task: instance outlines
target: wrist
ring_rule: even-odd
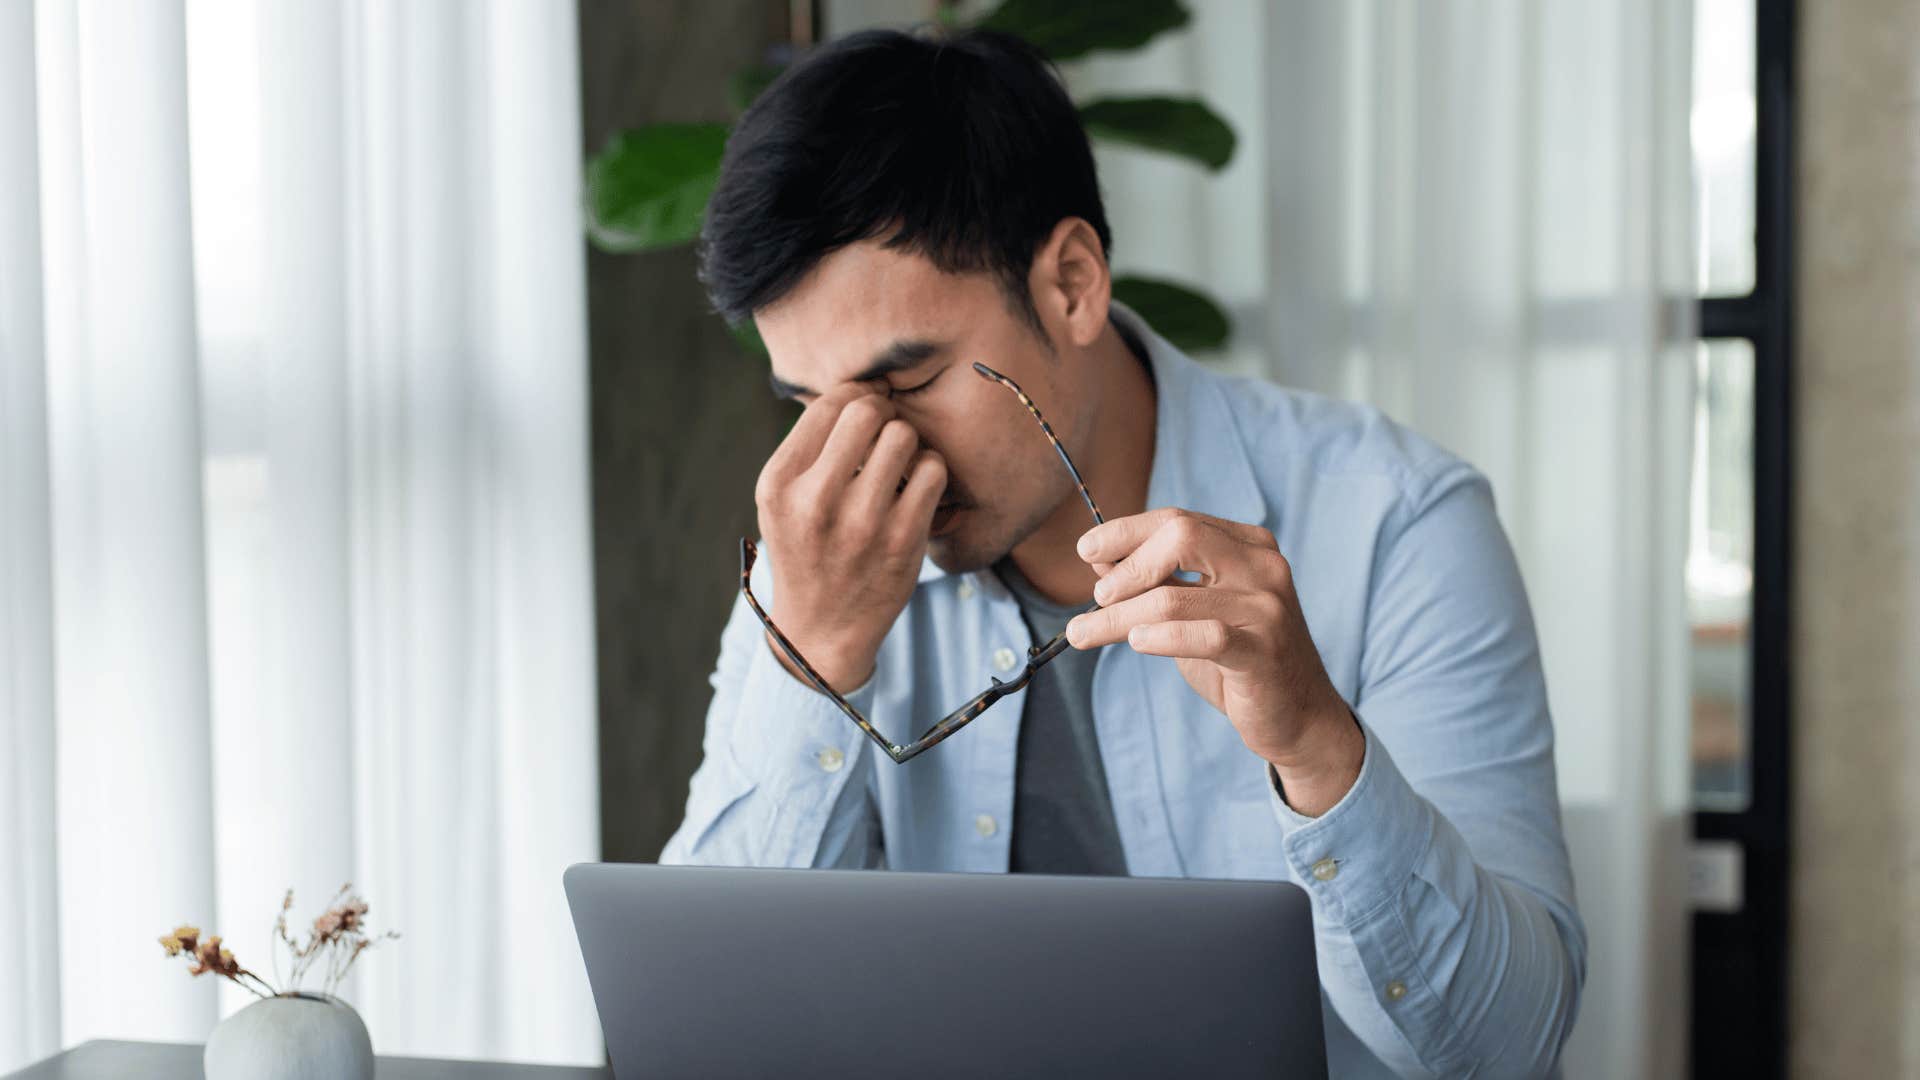
[[[818,676],[843,697],[866,683],[874,670],[876,650],[862,654],[854,650],[809,647],[794,640],[793,645]],[[812,682],[769,632],[766,641],[780,664],[791,676],[812,688]]]
[[[1365,758],[1366,740],[1357,718],[1342,701],[1336,712],[1324,714],[1305,731],[1296,752],[1268,759],[1280,786],[1283,801],[1298,814],[1317,818],[1337,805],[1358,779]]]

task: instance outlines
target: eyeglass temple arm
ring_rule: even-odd
[[[900,748],[886,738],[838,692],[818,674],[773,622],[752,592],[750,586],[751,571],[758,553],[752,541],[743,536],[740,541],[741,590],[749,605],[775,643],[812,686],[830,699],[842,713],[894,760],[906,760],[898,755]]]
[[[983,378],[1000,384],[1012,391],[1037,422],[1074,480],[1078,492],[1090,510],[1097,524],[1104,524],[1105,520],[1080,473],[1057,436],[1031,399],[1013,380],[981,362],[976,361],[970,366]]]

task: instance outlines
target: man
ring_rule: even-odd
[[[1529,607],[1486,483],[1473,469],[1367,408],[1208,372],[1110,299],[1109,235],[1086,137],[1047,63],[1015,40],[977,32],[941,39],[868,32],[822,49],[770,86],[733,133],[703,235],[703,279],[723,315],[754,320],[770,354],[773,388],[806,408],[761,474],[756,493],[764,551],[751,587],[794,654],[777,645],[743,597],[723,636],[701,767],[662,862],[1288,879],[1313,898],[1330,1058],[1337,1076],[1530,1076],[1551,1072],[1575,1014],[1587,948],[1558,817],[1550,722]],[[904,765],[891,760],[813,680],[831,688],[888,740],[906,742],[998,678],[1014,679],[1028,650],[1065,627],[1071,646],[1015,695]],[[1107,517],[1098,527],[1048,437],[1010,390],[973,370],[978,361],[1025,389]]]

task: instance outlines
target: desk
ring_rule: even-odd
[[[90,1041],[10,1075],[3,1080],[121,1080],[130,1076],[155,1080],[203,1080],[201,1044],[116,1041]],[[613,1080],[610,1068],[538,1066],[487,1062],[380,1056],[376,1058],[376,1080],[540,1080]]]

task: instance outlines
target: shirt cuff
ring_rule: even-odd
[[[787,672],[762,632],[744,682],[730,739],[730,751],[740,772],[757,783],[782,791],[814,785],[825,794],[853,772],[871,748],[868,737],[833,701],[810,684]],[[875,694],[872,677],[845,698],[864,715],[869,715]]]
[[[1300,815],[1284,802],[1277,777],[1268,766],[1269,790],[1276,817],[1283,831],[1283,850],[1295,877],[1331,916],[1348,923],[1361,920],[1401,894],[1432,842],[1434,809],[1412,789],[1370,727],[1361,722],[1366,741],[1365,754],[1358,778],[1338,803],[1317,819]]]

